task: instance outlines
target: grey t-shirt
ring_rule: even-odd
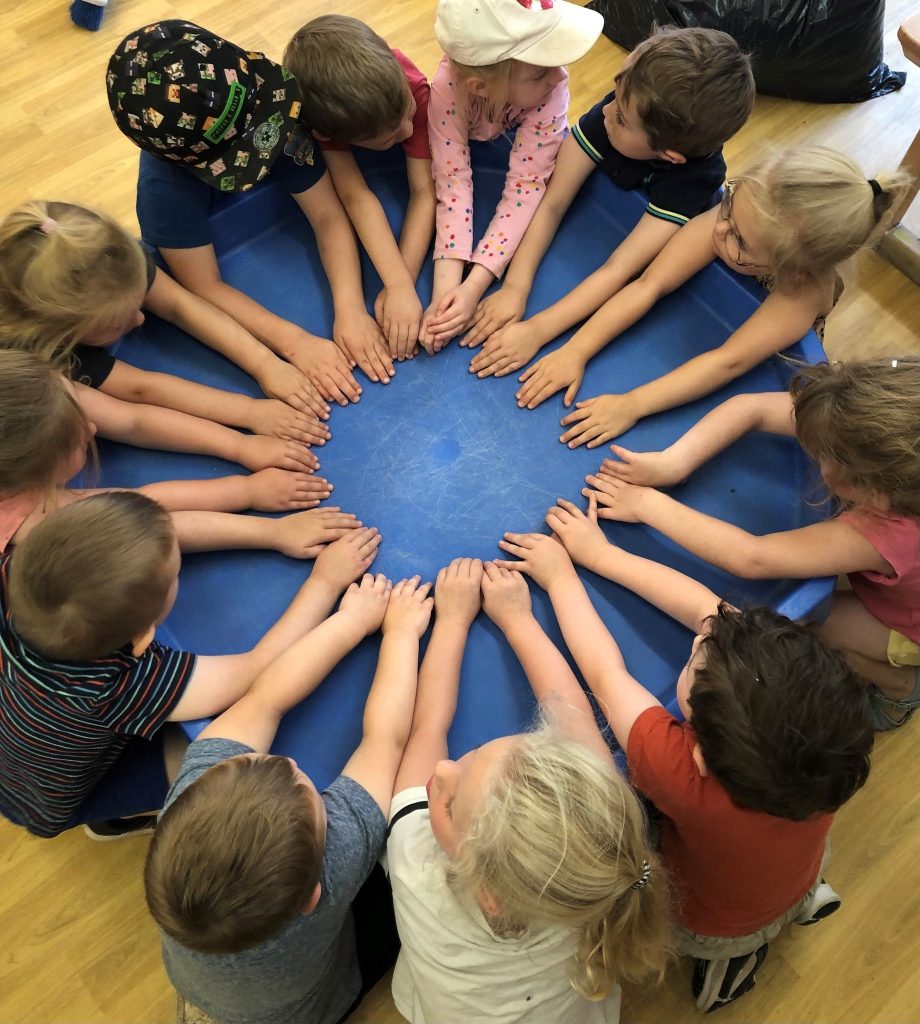
[[[351,903],[383,850],[386,826],[384,815],[367,791],[355,781],[341,775],[322,794],[328,817],[325,858],[321,878],[322,893],[317,906],[309,915],[300,916],[274,938],[242,953],[205,955],[185,947],[163,934],[163,956],[168,976],[181,996],[224,1024],[335,1024],[349,1008],[360,990]],[[191,743],[163,809],[209,768],[227,758],[254,752],[250,747],[232,740],[206,739]]]

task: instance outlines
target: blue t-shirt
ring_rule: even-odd
[[[163,934],[163,955],[168,977],[182,997],[224,1024],[334,1024],[344,1015],[358,995],[361,985],[351,904],[383,851],[386,828],[385,816],[368,792],[354,780],[340,775],[322,795],[328,818],[320,900],[310,914],[299,916],[272,939],[237,954],[205,954],[190,950]],[[211,767],[225,759],[254,751],[239,742],[215,738],[191,742],[163,808],[168,808],[178,795]]]
[[[180,249],[201,247],[213,243],[209,218],[214,206],[225,198],[223,194],[191,174],[180,164],[158,158],[143,150],[140,157],[136,209],[143,240],[154,247]],[[282,155],[271,168],[271,180],[293,196],[310,190],[324,175],[327,169],[319,147],[299,125],[294,131]]]
[[[615,98],[615,92],[611,92],[580,118],[571,132],[583,150],[616,185],[628,191],[641,186],[648,194],[649,200],[646,212],[652,216],[678,224],[682,224],[715,205],[720,199],[720,191],[726,168],[721,149],[703,157],[690,157],[681,165],[662,160],[638,160],[626,157],[612,146],[604,126],[603,108]]]

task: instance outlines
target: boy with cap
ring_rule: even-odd
[[[200,27],[185,21],[168,20],[141,27],[122,40],[109,61],[107,80],[109,104],[118,128],[142,150],[139,170],[137,212],[143,238],[159,250],[175,277],[187,288],[229,314],[270,350],[260,357],[263,363],[272,360],[271,352],[297,367],[294,373],[277,358],[271,364],[274,377],[287,373],[286,387],[293,391],[305,374],[325,397],[343,405],[359,399],[361,389],[350,370],[358,364],[372,380],[388,382],[394,369],[378,327],[365,311],[358,256],[348,219],[336,195],[319,150],[299,122],[301,92],[289,72],[260,53],[246,51]],[[281,318],[221,279],[208,218],[217,193],[244,192],[270,174],[293,196],[313,228],[332,292],[335,315],[332,344]]]

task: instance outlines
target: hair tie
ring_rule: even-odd
[[[650,863],[646,859],[643,862],[641,877],[632,883],[630,887],[632,889],[640,889],[646,886],[649,879],[651,867]]]
[[[59,226],[59,222],[49,216],[43,219],[39,225],[39,230],[46,235],[50,235],[57,230]]]
[[[876,179],[868,179],[868,183],[872,190],[874,198],[884,194],[884,190]]]

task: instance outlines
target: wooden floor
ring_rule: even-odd
[[[719,1011],[720,1024],[916,1024],[920,1019],[920,863],[917,740],[920,723],[878,740],[870,783],[838,816],[829,878],[844,896],[844,908],[824,925],[792,929],[775,943],[755,991],[736,1006]],[[251,0],[189,0],[181,4],[155,0],[113,0],[101,33],[74,30],[67,17],[68,0],[24,0],[6,5],[0,25],[0,151],[5,159],[0,182],[0,209],[30,196],[73,200],[106,207],[132,228],[137,152],[113,127],[102,88],[107,58],[116,41],[135,27],[159,18],[180,16],[204,25],[241,44],[279,56],[287,39],[304,20],[331,8],[318,2],[252,4]],[[140,877],[146,841],[138,839],[104,845],[91,843],[78,831],[46,842],[0,823],[0,1023],[91,1024],[126,1022],[168,1024],[174,1017],[174,996],[161,966],[155,931],[144,907]],[[816,106],[761,98],[749,125],[726,147],[730,170],[737,169],[765,146],[804,141],[834,145],[858,158],[868,175],[896,165],[920,125],[920,69],[909,67],[908,85],[901,93],[855,106]],[[847,294],[828,322],[827,347],[835,359],[920,351],[920,291],[870,253],[849,270]],[[434,0],[344,0],[339,10],[365,19],[431,74],[439,57],[432,31]],[[696,1019],[682,966],[675,966],[662,988],[624,994],[623,1024],[679,1024]],[[572,71],[573,116],[583,111],[608,90],[624,53],[604,39]],[[370,996],[355,1020],[364,1024],[398,1024],[385,985]],[[906,67],[895,39],[896,28],[916,4],[911,0],[888,2],[887,58],[895,67]]]

